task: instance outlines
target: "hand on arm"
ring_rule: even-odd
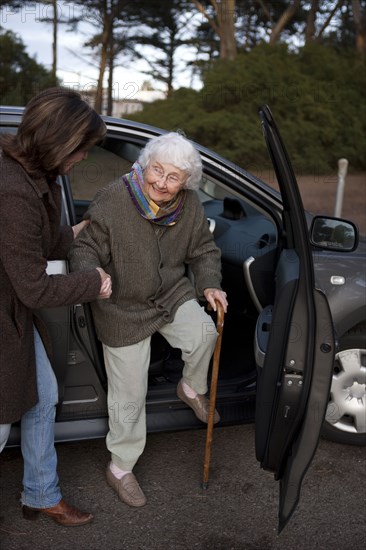
[[[72,228],[74,235],[74,239],[77,237],[81,230],[85,227],[90,223],[89,220],[83,220],[83,221],[79,223],[74,226],[72,226]]]
[[[221,304],[223,308],[225,313],[227,312],[227,308],[228,304],[226,296],[226,292],[223,291],[218,289],[212,288],[206,288],[204,291],[204,295],[206,299],[211,306],[214,311],[216,311],[216,305],[215,300],[219,301]]]
[[[102,282],[98,299],[106,299],[110,297],[112,293],[112,281],[110,275],[107,274],[102,268],[98,267],[97,270],[100,274]]]
[[[88,211],[88,215],[89,219],[81,222],[73,227],[73,231],[79,236],[74,241],[69,252],[69,257],[70,267],[72,271],[81,271],[93,269],[97,269],[101,279],[101,284],[98,299],[107,299],[111,296],[112,290],[112,282],[110,277],[101,266],[107,266],[110,260],[110,247],[109,232],[97,204],[92,204]]]

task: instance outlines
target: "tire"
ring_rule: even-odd
[[[340,443],[355,445],[366,445],[366,324],[362,323],[345,334],[340,341],[339,349],[335,357],[334,372],[332,380],[329,401],[325,419],[322,430],[322,435],[328,439]]]

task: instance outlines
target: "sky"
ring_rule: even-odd
[[[95,27],[95,20],[94,22],[86,11],[77,32],[68,32],[65,25],[59,25],[58,36],[58,64],[57,75],[63,82],[64,86],[74,86],[81,90],[95,86],[98,78],[98,70],[96,66],[91,64],[91,60],[82,46]],[[26,53],[40,63],[50,70],[52,65],[52,25],[40,20],[45,17],[52,17],[52,8],[36,2],[32,5],[28,5],[16,12],[7,7],[0,7],[0,26],[17,34],[22,40],[26,48]],[[113,88],[115,96],[123,99],[132,98],[141,87],[144,81],[149,79],[146,75],[138,71],[139,67],[135,65],[135,69],[129,69],[122,67],[116,67],[114,71],[114,83]],[[72,15],[73,3],[62,0],[57,3],[58,14],[67,20]],[[184,86],[190,85],[182,76],[179,85]],[[154,82],[156,88],[164,90],[163,84],[158,85]],[[141,61],[140,69],[147,68]]]

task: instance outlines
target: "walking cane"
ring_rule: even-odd
[[[220,356],[221,351],[222,335],[224,323],[224,309],[220,302],[216,300],[217,316],[216,326],[218,335],[214,352],[213,359],[211,381],[210,389],[209,408],[206,438],[203,475],[202,489],[208,489],[209,470],[210,464],[211,448],[213,436],[214,416],[215,409],[217,388]]]

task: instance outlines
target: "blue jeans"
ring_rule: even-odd
[[[58,483],[57,466],[57,458],[54,441],[55,406],[58,400],[58,390],[57,381],[38,331],[34,327],[34,339],[36,360],[38,403],[21,418],[21,447],[24,463],[23,490],[21,500],[23,504],[36,508],[44,508],[51,507],[59,503],[62,497]]]

